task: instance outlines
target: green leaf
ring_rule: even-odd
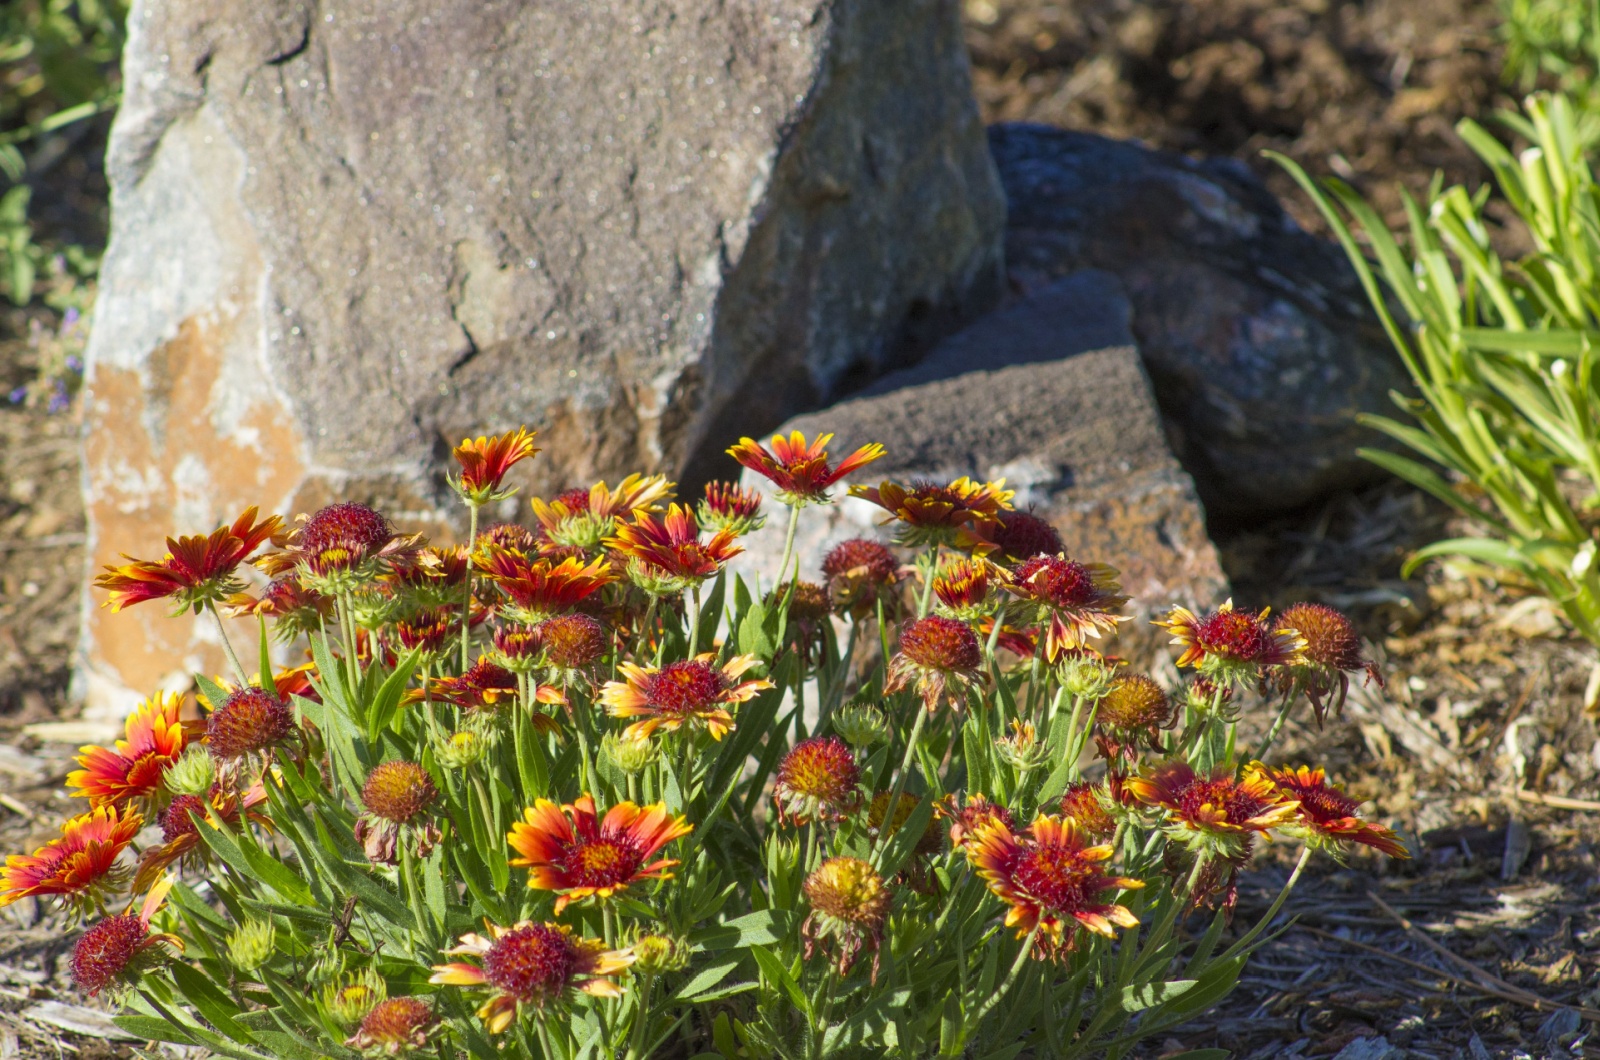
[[[209,823],[194,811],[190,811],[191,818],[195,818],[197,834],[203,842],[236,872],[247,879],[255,880],[269,887],[285,900],[293,904],[312,905],[312,896],[306,883],[285,864],[264,852],[242,832],[236,837],[225,829]]]
[[[387,677],[379,688],[367,712],[367,736],[369,741],[376,742],[380,733],[389,726],[400,704],[403,694],[420,658],[421,650],[417,649],[402,660],[394,671]]]
[[[764,910],[747,914],[721,924],[690,933],[689,939],[692,944],[706,951],[718,951],[754,945],[771,945],[780,941],[779,930],[773,910]]]
[[[201,694],[209,703],[212,710],[219,709],[227,699],[230,694],[224,688],[203,674],[195,673],[194,678]]]
[[[1126,1012],[1137,1012],[1171,1000],[1187,992],[1196,986],[1197,980],[1186,980],[1161,981],[1140,985],[1131,985],[1123,988],[1119,998],[1120,1007]]]
[[[742,957],[727,958],[707,966],[675,990],[670,996],[670,1000],[678,1002],[693,1000],[701,994],[708,992],[730,974],[742,961]]]
[[[263,690],[270,690],[276,693],[275,684],[273,678],[274,670],[271,658],[269,637],[265,617],[258,614],[259,637],[258,641],[259,661],[258,686]]]
[[[809,1021],[814,1019],[810,1000],[780,959],[768,949],[760,946],[752,946],[750,951],[760,969],[764,979],[783,990],[797,1009],[803,1013]]]
[[[1435,542],[1415,551],[1407,560],[1402,569],[1402,575],[1408,577],[1423,563],[1429,559],[1441,556],[1460,556],[1522,573],[1529,573],[1534,565],[1515,546],[1506,542],[1488,538],[1454,538]]]
[[[161,1018],[134,1013],[125,1013],[113,1017],[113,1021],[117,1026],[146,1041],[159,1041],[188,1046],[194,1046],[197,1042],[184,1029]]]
[[[179,990],[198,1012],[220,1032],[243,1044],[254,1044],[253,1035],[237,1019],[240,1010],[209,980],[189,965],[175,961],[169,966],[168,971]]]
[[[884,878],[888,878],[899,872],[912,855],[918,842],[922,839],[933,816],[935,806],[933,800],[925,796],[919,796],[919,801],[905,822],[891,834],[885,849],[880,871]],[[892,809],[886,817],[886,824],[893,819]]]
[[[745,612],[738,630],[738,643],[740,654],[752,654],[765,661],[771,660],[775,651],[775,643],[766,630],[767,613],[764,604],[754,601]]]

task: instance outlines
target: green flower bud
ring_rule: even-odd
[[[165,774],[164,781],[168,790],[176,795],[189,795],[203,798],[209,795],[215,780],[215,760],[207,748],[199,744],[191,744]]]
[[[640,973],[651,975],[680,970],[687,966],[689,958],[689,948],[684,939],[656,934],[648,934],[640,937],[633,943],[631,949],[635,956],[634,970]]]
[[[466,728],[436,739],[433,745],[434,755],[439,764],[448,770],[460,770],[470,768],[481,760],[488,747],[487,740],[476,729]]]
[[[862,749],[886,741],[889,736],[889,726],[883,711],[875,705],[865,702],[852,702],[839,709],[831,719],[834,731],[855,748]]]
[[[640,773],[658,758],[658,748],[650,738],[629,739],[613,733],[604,736],[601,742],[601,750],[607,761],[624,773],[631,775]]]
[[[275,927],[272,921],[249,919],[234,929],[227,939],[228,959],[235,968],[243,972],[253,972],[267,963],[275,953]]]
[[[1082,657],[1070,656],[1062,660],[1059,671],[1062,684],[1070,695],[1092,701],[1097,701],[1105,697],[1109,691],[1116,676],[1116,668],[1098,657],[1088,656]]]
[[[358,1022],[387,997],[386,984],[370,967],[350,976],[341,978],[325,987],[323,993],[323,1006],[338,1021],[345,1024],[353,1024]]]

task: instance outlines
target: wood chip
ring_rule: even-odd
[[[112,740],[121,735],[122,727],[114,723],[102,721],[81,721],[72,721],[35,723],[24,727],[23,732],[43,742],[75,744],[96,744]]]

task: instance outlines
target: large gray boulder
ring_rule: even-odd
[[[93,562],[156,548],[164,534],[208,529],[250,502],[291,513],[340,495],[378,500],[405,523],[440,534],[453,518],[440,476],[449,446],[466,434],[525,422],[542,432],[533,485],[552,489],[641,468],[678,472],[739,434],[761,430],[884,368],[992,302],[999,289],[1003,201],[970,90],[956,0],[431,0],[265,1],[135,0],[125,61],[126,97],[112,136],[113,229],[89,355],[87,483]],[[92,608],[85,640],[91,700],[122,700],[207,657],[206,630],[136,612],[105,622]]]
[[[1195,160],[1089,134],[1019,123],[991,127],[991,144],[1008,200],[1007,262],[1015,283],[1024,289],[1083,268],[1107,269],[1121,279],[1133,308],[1132,327],[1173,442],[1213,516],[1238,517],[1299,506],[1374,478],[1377,469],[1356,455],[1357,446],[1385,443],[1355,422],[1356,413],[1392,410],[1388,392],[1411,387],[1339,246],[1301,230],[1267,189],[1234,159]]]

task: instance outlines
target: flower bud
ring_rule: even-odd
[[[442,767],[454,771],[470,768],[481,760],[487,749],[487,741],[473,728],[467,728],[435,739],[433,749],[435,758]]]
[[[188,745],[180,758],[166,771],[163,779],[168,790],[175,795],[185,795],[201,797],[209,794],[215,781],[215,762],[208,749],[197,743]]]
[[[227,941],[227,953],[229,962],[238,970],[244,972],[253,972],[267,963],[275,952],[275,926],[271,920],[247,919],[230,934]]]
[[[1098,701],[1107,695],[1116,676],[1116,669],[1099,656],[1086,655],[1068,655],[1062,660],[1059,671],[1062,684],[1070,695],[1092,701]]]
[[[386,999],[387,994],[385,981],[369,967],[359,972],[329,984],[323,990],[323,1003],[328,1012],[340,1023],[354,1024],[360,1021],[380,1003]]]
[[[832,716],[833,729],[855,748],[861,749],[885,742],[890,735],[888,721],[882,710],[870,702],[860,701],[846,704]]]
[[[651,975],[680,970],[688,965],[689,951],[686,941],[677,937],[654,934],[647,934],[638,938],[631,946],[635,959],[633,967],[638,972]]]
[[[601,742],[601,750],[607,761],[624,773],[631,775],[640,773],[657,759],[658,746],[647,737],[638,739],[630,739],[612,733],[604,736]]]
[[[1048,748],[1037,739],[1035,726],[1014,719],[1011,723],[1012,734],[995,740],[997,752],[1002,760],[1022,772],[1028,772],[1044,764],[1048,756]]]

